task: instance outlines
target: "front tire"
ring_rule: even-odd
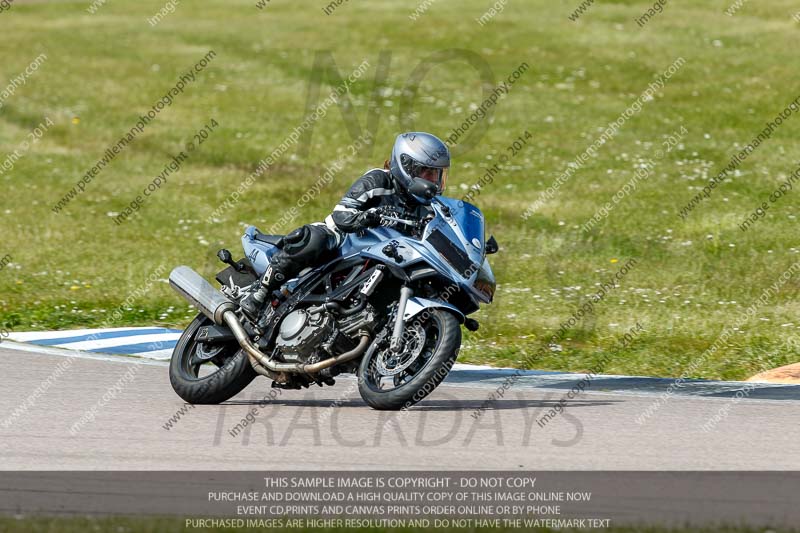
[[[219,347],[219,353],[209,352],[203,353],[203,348],[198,352],[199,344],[193,339],[201,327],[212,325],[212,321],[200,313],[189,325],[180,338],[172,354],[169,371],[170,381],[175,392],[186,402],[192,404],[218,404],[231,398],[243,390],[257,376],[246,355],[235,342]],[[200,368],[207,362],[213,363],[218,368],[210,374],[200,376]]]
[[[363,400],[373,408],[379,410],[395,410],[406,409],[428,396],[446,377],[456,360],[461,343],[461,333],[459,321],[453,313],[440,309],[432,309],[427,311],[428,318],[423,322],[408,321],[407,328],[419,328],[419,332],[413,334],[422,345],[419,352],[411,363],[403,360],[403,356],[414,343],[413,337],[409,335],[404,347],[404,352],[396,356],[388,354],[388,338],[376,349],[362,359],[358,372],[359,384],[359,391]]]

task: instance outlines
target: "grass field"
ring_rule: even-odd
[[[413,128],[448,136],[472,114],[489,92],[524,63],[528,65],[503,98],[456,143],[448,195],[461,197],[520,136],[526,141],[475,197],[502,249],[492,260],[499,284],[495,303],[480,312],[481,332],[467,336],[462,361],[522,366],[598,288],[632,257],[637,263],[607,296],[534,361],[536,368],[741,379],[767,368],[798,361],[798,278],[792,275],[744,321],[737,318],[799,259],[797,192],[789,192],[746,232],[737,226],[791,174],[800,159],[800,117],[790,116],[683,220],[679,210],[797,96],[797,3],[783,0],[745,3],[730,17],[728,0],[668,4],[642,27],[636,22],[654,3],[645,1],[595,1],[573,22],[569,17],[581,2],[534,0],[500,3],[500,13],[477,22],[495,4],[487,0],[430,0],[421,4],[370,0],[346,1],[326,15],[324,1],[270,0],[260,10],[253,1],[181,3],[154,26],[147,21],[166,6],[160,1],[96,3],[93,15],[88,2],[18,2],[0,13],[0,92],[42,53],[47,57],[13,94],[0,95],[0,179],[2,183],[0,265],[0,326],[14,330],[98,326],[132,294],[117,325],[184,326],[192,314],[162,279],[147,290],[136,292],[156,269],[187,263],[210,277],[219,267],[213,252],[224,246],[239,252],[239,237],[245,224],[286,229],[323,218],[362,171],[383,164],[396,133]],[[337,85],[366,60],[368,68],[295,145],[289,146],[243,195],[236,206],[211,215]],[[204,69],[58,213],[50,209],[210,50],[215,54]],[[641,105],[537,210],[528,208],[638,98]],[[188,157],[131,219],[118,225],[113,221],[182,150]],[[587,232],[581,227],[645,165],[650,174]],[[285,215],[333,162],[344,155],[344,167],[290,218]],[[684,63],[650,98],[639,98],[680,57]],[[347,147],[367,131],[375,144],[348,157]],[[618,338],[638,321],[645,330],[622,349]],[[716,352],[692,364],[730,326]],[[193,138],[206,124],[211,132],[201,146]]]

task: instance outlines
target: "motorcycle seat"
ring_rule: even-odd
[[[280,247],[284,235],[264,234],[257,230],[254,233],[253,238],[258,241]]]

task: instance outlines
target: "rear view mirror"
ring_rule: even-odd
[[[414,178],[408,190],[412,195],[429,200],[433,199],[436,195],[438,191],[437,186],[430,182],[420,178]]]
[[[498,252],[499,246],[493,235],[487,240],[485,246],[485,250],[486,254],[494,254]]]

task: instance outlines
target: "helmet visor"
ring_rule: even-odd
[[[432,167],[418,167],[418,173],[413,177],[418,177],[436,185],[440,194],[444,192],[449,171],[449,167],[442,168]]]

